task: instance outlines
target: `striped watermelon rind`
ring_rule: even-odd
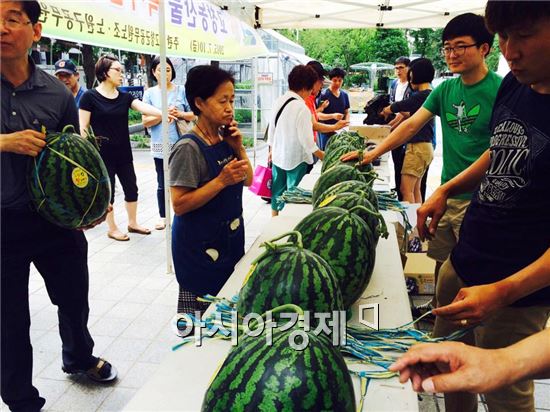
[[[314,208],[320,207],[318,205],[328,197],[339,193],[350,192],[360,194],[364,193],[368,200],[373,205],[375,209],[378,209],[378,201],[377,196],[372,187],[372,186],[365,182],[357,180],[348,180],[336,184],[332,186],[326,190],[313,202]]]
[[[332,345],[330,338],[324,333],[316,335],[311,331],[299,331],[307,335],[308,345],[302,350],[296,350],[290,346],[289,340],[297,328],[285,330],[272,329],[272,345],[266,345],[266,332],[257,337],[245,336],[239,339],[238,346],[233,348],[209,386],[204,398],[201,411],[206,412],[302,411],[307,412],[329,411],[355,412],[355,402],[353,386],[349,372],[340,351]]]
[[[332,268],[339,284],[344,302],[344,306],[347,310],[361,295],[369,282],[374,268],[376,249],[376,241],[374,235],[365,221],[353,213],[341,208],[331,206],[315,210],[299,222],[295,229],[301,233],[304,247],[321,256]]]
[[[311,311],[310,317],[314,321],[314,313],[326,313],[343,310],[343,301],[339,286],[332,269],[326,261],[316,254],[303,248],[300,232],[291,232],[264,244],[266,251],[257,258],[253,264],[253,269],[245,284],[241,289],[237,306],[237,310],[241,318],[251,313],[262,314],[279,306],[287,304],[293,304],[298,306],[304,311]],[[275,241],[287,236],[294,241],[278,245]]]
[[[61,133],[47,133],[46,138],[46,145],[39,155],[30,162],[27,182],[30,198],[39,214],[52,223],[65,228],[72,229],[86,226],[100,219],[105,213],[110,201],[111,191],[110,182],[106,168],[99,153],[92,143],[76,134],[72,126],[66,126]]]
[[[328,189],[332,186],[343,181],[356,180],[370,184],[373,182],[377,175],[375,171],[367,172],[362,172],[355,167],[347,164],[338,164],[333,166],[322,174],[321,175],[315,184],[312,193],[312,203],[315,204],[318,198]]]
[[[324,200],[318,204],[316,208],[320,208],[330,206],[340,207],[347,210],[352,211],[360,217],[367,223],[374,234],[377,242],[381,234],[386,239],[388,235],[387,228],[383,217],[374,207],[368,199],[365,192],[356,193],[350,192],[342,192],[324,198]],[[364,206],[361,208],[354,208],[357,206]]]

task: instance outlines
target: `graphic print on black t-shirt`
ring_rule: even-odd
[[[528,162],[530,151],[529,137],[527,133],[528,128],[523,121],[512,115],[505,107],[501,106],[495,112],[495,119],[504,119],[496,122],[491,141],[491,163],[485,178],[481,184],[479,194],[479,201],[489,203],[496,202],[505,207],[515,207],[514,199],[517,191],[529,184],[529,173]]]

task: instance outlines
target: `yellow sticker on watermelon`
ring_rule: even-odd
[[[256,268],[257,264],[252,264],[247,274],[246,275],[242,285],[243,288],[245,286],[252,274]]]
[[[332,195],[327,197],[319,204],[319,208],[321,208],[326,206],[330,204],[333,200],[337,198],[337,195]]]
[[[73,184],[79,188],[84,188],[88,185],[89,179],[88,175],[82,168],[78,167],[77,167],[73,169],[72,174],[72,178]]]

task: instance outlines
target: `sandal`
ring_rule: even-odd
[[[148,229],[141,229],[133,228],[129,226],[128,227],[128,232],[133,233],[141,234],[143,235],[147,235],[151,234],[151,231]]]
[[[118,373],[116,368],[107,361],[101,358],[97,358],[97,362],[96,365],[87,370],[65,368],[67,367],[63,366],[62,367],[63,372],[70,374],[84,374],[90,379],[96,382],[110,382],[116,379]]]
[[[127,234],[123,234],[121,233],[120,235],[116,234],[111,233],[113,232],[108,232],[107,236],[111,239],[118,241],[129,241],[130,239],[128,235]]]

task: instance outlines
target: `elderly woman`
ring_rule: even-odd
[[[204,310],[208,306],[195,300],[199,296],[210,294],[216,295],[233,271],[235,265],[244,253],[244,226],[242,214],[242,197],[243,185],[251,185],[253,170],[242,142],[242,136],[234,119],[234,79],[230,73],[212,66],[196,66],[189,71],[185,88],[186,96],[192,110],[198,118],[192,132],[185,135],[174,145],[170,157],[170,184],[172,203],[175,214],[172,231],[172,250],[176,276],[180,285],[180,293],[178,301],[178,313],[193,313]]]
[[[138,192],[128,129],[128,110],[131,108],[147,115],[161,115],[161,111],[139,100],[128,93],[120,91],[116,88],[122,85],[124,70],[122,65],[115,56],[101,56],[97,62],[95,68],[95,73],[99,83],[97,88],[86,91],[80,100],[79,115],[80,130],[82,135],[86,134],[90,124],[96,136],[100,136],[106,138],[101,141],[100,153],[108,171],[112,189],[111,206],[114,201],[115,176],[118,176],[124,192],[128,221],[128,232],[147,235],[151,233],[149,229],[143,227],[137,223],[137,208]],[[119,229],[115,222],[114,211],[107,213],[108,237],[118,241],[126,241],[130,238]]]
[[[272,216],[276,216],[285,205],[277,199],[284,191],[297,186],[308,170],[308,165],[313,165],[313,154],[323,160],[324,154],[314,142],[312,116],[305,102],[310,96],[315,85],[320,80],[314,69],[309,66],[298,65],[292,69],[288,76],[289,90],[274,103],[274,115],[270,122],[268,132],[268,142],[270,146],[270,156],[272,163],[272,171],[273,175],[271,204]]]
[[[142,120],[145,127],[149,128],[151,136],[151,152],[154,160],[157,177],[157,200],[160,219],[154,227],[158,230],[162,230],[166,227],[165,219],[164,171],[163,164],[163,143],[161,126],[162,116],[142,115]],[[179,120],[192,121],[195,117],[194,113],[190,111],[185,95],[185,91],[184,87],[176,85],[173,82],[176,76],[175,70],[171,60],[166,58],[167,90],[167,104],[169,109],[169,113]],[[142,101],[159,109],[161,109],[162,102],[160,84],[161,72],[160,67],[160,58],[156,57],[152,60],[150,68],[151,74],[157,81],[157,85],[146,90]],[[180,137],[175,122],[170,124],[168,133],[169,139],[170,150]]]

